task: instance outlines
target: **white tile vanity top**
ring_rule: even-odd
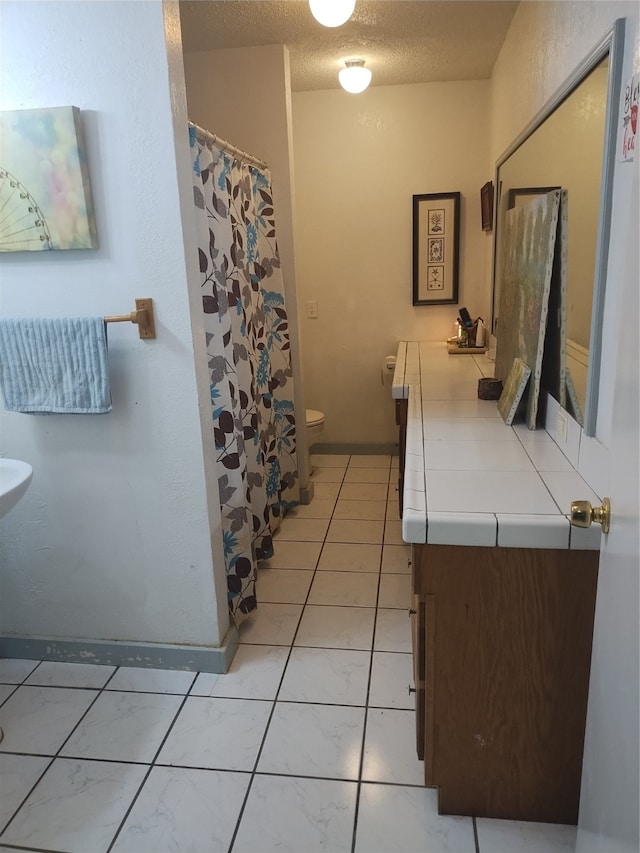
[[[496,402],[477,399],[478,379],[493,375],[493,364],[483,356],[448,355],[444,342],[402,342],[398,346],[392,389],[392,399],[408,399],[407,433],[402,529],[405,542],[478,546],[597,550],[600,546],[600,526],[584,530],[570,527],[568,516],[571,500],[586,499],[595,504],[601,502],[545,430],[530,431],[522,423],[508,428],[498,413]]]

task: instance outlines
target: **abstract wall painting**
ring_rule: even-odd
[[[536,423],[551,281],[555,254],[561,192],[556,190],[537,197],[507,212],[501,269],[503,274],[500,286],[500,325],[496,352],[495,377],[506,381],[515,358],[521,358],[531,369],[532,373],[527,392],[527,424],[530,429],[536,429]]]
[[[76,107],[65,107],[0,111],[0,251],[7,252],[98,248],[98,243],[84,142],[80,120],[80,110]]]

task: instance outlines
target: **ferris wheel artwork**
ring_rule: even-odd
[[[44,251],[70,249],[92,249],[98,246],[87,163],[78,107],[58,107],[58,108],[0,111],[0,252]]]

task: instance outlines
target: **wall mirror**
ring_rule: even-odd
[[[499,159],[496,171],[496,203],[493,272],[492,331],[499,340],[502,241],[504,237],[506,212],[535,195],[557,187],[566,190],[568,201],[565,340],[559,340],[559,294],[550,294],[547,333],[554,354],[543,363],[542,387],[566,407],[589,435],[595,435],[602,325],[602,313],[608,251],[612,185],[619,103],[624,27],[624,21],[620,18],[530,124]],[[564,347],[567,387],[559,391],[559,369],[553,365]]]

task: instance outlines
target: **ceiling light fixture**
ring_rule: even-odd
[[[356,0],[309,0],[309,4],[311,12],[314,17],[318,22],[327,27],[336,27],[340,26],[349,20],[354,10]]]
[[[363,92],[369,86],[372,76],[372,72],[364,67],[364,60],[358,59],[345,61],[345,68],[339,72],[339,80],[340,84],[347,92],[355,94]]]

